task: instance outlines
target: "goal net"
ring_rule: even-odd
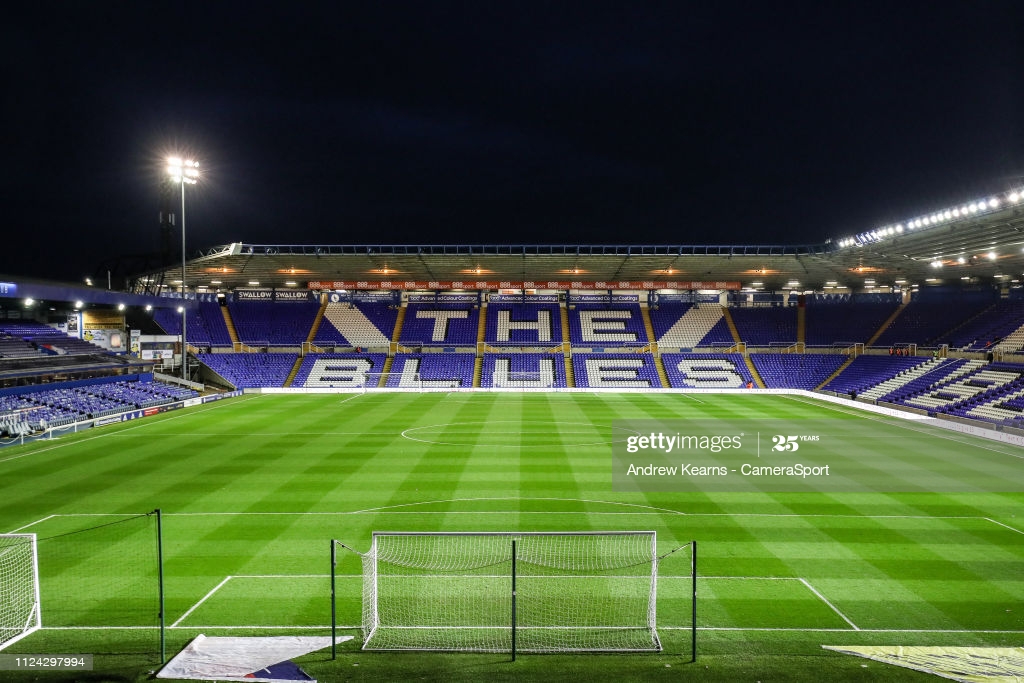
[[[396,390],[415,392],[424,391],[424,383],[419,373],[395,372],[385,373],[363,373],[355,379],[356,385],[362,388],[363,392],[374,391],[381,389]]]
[[[371,550],[363,555],[362,626],[365,650],[430,650],[484,652],[625,652],[660,651],[661,645],[656,628],[656,597],[658,566],[655,531],[626,532],[448,533],[374,532]]]
[[[558,385],[554,372],[503,371],[497,369],[491,376],[491,387],[496,388],[521,389],[553,389]]]
[[[25,637],[41,627],[37,547],[35,534],[0,534],[0,650]]]

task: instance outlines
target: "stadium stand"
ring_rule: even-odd
[[[982,292],[965,292],[940,296],[934,293],[927,297],[914,299],[907,305],[896,319],[886,328],[875,342],[875,345],[884,347],[902,343],[915,343],[922,347],[935,346],[942,337],[952,332],[983,312],[995,303],[995,292],[990,291]]]
[[[362,387],[367,380],[367,374],[377,374],[382,373],[387,357],[384,353],[313,353],[305,356],[298,372],[290,385],[296,387]]]
[[[515,345],[530,346],[556,344],[563,342],[559,307],[557,303],[490,303],[487,310],[485,340],[490,345]]]
[[[209,348],[232,347],[232,342],[221,312],[221,306],[218,302],[200,301],[197,308],[186,310],[186,320],[188,343],[201,348]],[[169,335],[181,335],[181,314],[169,308],[155,310],[153,316],[158,325]]]
[[[476,345],[479,321],[479,307],[464,304],[437,304],[408,304],[401,332],[400,343],[409,346],[439,345],[444,346],[463,346]]]
[[[238,389],[261,387],[282,387],[298,357],[298,353],[201,353],[196,356],[211,369]]]
[[[484,356],[481,378],[481,387],[532,388],[565,388],[567,384],[564,361],[562,354],[542,353],[513,353],[511,354],[488,354]]]
[[[475,357],[472,353],[433,353],[417,354],[396,354],[385,386],[391,388],[416,388],[427,389],[450,388],[468,388],[473,386],[473,377]]]
[[[797,340],[797,309],[793,307],[750,307],[731,309],[730,313],[741,341],[746,342],[749,346],[762,347],[777,345],[794,344]]]
[[[724,318],[722,307],[717,304],[692,305],[684,303],[661,304],[650,311],[652,323],[658,343],[669,348],[683,348],[687,349],[723,343],[732,343],[732,337]]]
[[[311,301],[288,302],[284,303],[261,301],[230,301],[228,305],[239,339],[245,344],[256,347],[276,347],[299,346],[306,341],[320,307],[318,303]]]
[[[618,303],[609,305],[590,303],[570,305],[569,316],[571,343],[583,347],[616,347],[643,346],[649,343],[639,304]]]
[[[394,305],[381,303],[362,303],[332,302],[327,304],[324,316],[313,343],[319,346],[344,345],[354,347],[380,347],[388,345],[397,320],[398,310]]]
[[[813,390],[830,376],[847,360],[847,356],[839,354],[799,354],[777,353],[753,353],[750,357],[757,371],[767,388],[778,388],[783,387]]]
[[[806,322],[805,343],[809,346],[828,346],[841,343],[865,343],[876,333],[881,326],[899,307],[899,301],[890,296],[888,301],[875,302],[861,300],[857,298],[836,300],[809,298],[806,308]]]
[[[638,354],[579,353],[572,356],[574,378],[576,387],[600,388],[661,388],[661,383],[653,354]]]
[[[666,353],[661,356],[671,387],[676,388],[742,388],[754,381],[741,354],[687,353]]]

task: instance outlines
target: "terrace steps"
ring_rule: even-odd
[[[477,340],[476,338],[478,348],[480,348],[480,344],[485,341],[486,326],[487,308],[486,304],[480,305],[479,314],[479,318],[477,336]],[[473,386],[479,386],[476,382]]]
[[[397,317],[391,339],[392,343],[397,343],[399,341],[407,309],[405,304],[403,304],[398,311]],[[390,357],[387,364],[390,365]]]
[[[765,384],[753,362],[749,354],[744,354],[744,361],[754,381],[755,385],[759,388],[765,388]],[[732,327],[735,334],[735,329],[731,322],[731,318],[729,318],[730,322],[730,327]]]
[[[475,358],[473,374],[473,380],[472,387],[481,387],[482,370],[483,362],[483,356],[479,354]]]
[[[390,354],[386,359],[382,370],[382,374],[378,382],[378,388],[382,388],[386,386],[387,378],[393,364],[394,356]],[[404,306],[399,313],[399,322],[404,315]],[[400,322],[396,324],[396,328],[400,328]],[[396,332],[396,338],[397,336],[397,330]]]
[[[734,342],[739,343],[742,341],[737,328],[729,310],[728,307],[722,307],[723,316],[726,321],[729,330]],[[754,368],[748,358],[747,362],[749,367]],[[755,378],[760,377],[755,373]]]
[[[851,354],[843,364],[838,368],[828,377],[815,388],[815,390],[820,390],[832,381],[851,365],[856,358],[856,354]]]
[[[300,354],[296,359],[288,375],[283,384],[284,387],[291,387],[294,380],[303,362],[304,356]]]
[[[321,304],[312,324],[306,340],[306,344],[312,344],[318,332],[325,314],[328,303],[325,296]],[[290,380],[284,385],[286,386],[290,386]]]
[[[806,340],[806,305],[800,305],[797,309],[797,344],[804,344]]]
[[[865,343],[865,347],[871,346],[893,323],[908,305],[904,302],[891,314],[887,320],[883,322],[870,339]]]
[[[233,347],[236,347],[240,342],[229,308],[226,306],[221,306],[220,309]]]
[[[569,344],[571,339],[570,330],[568,311],[565,303],[560,304],[560,312],[562,332],[562,337],[563,343]]]
[[[646,305],[640,306],[644,326],[649,342],[653,343],[657,341],[652,322],[649,309]]]
[[[565,355],[564,360],[567,388],[574,388],[575,384],[573,366],[571,355]],[[564,314],[564,309],[563,310],[563,316]]]

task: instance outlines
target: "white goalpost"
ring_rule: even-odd
[[[375,391],[380,389],[399,390],[414,392],[423,391],[423,382],[419,373],[388,372],[386,373],[364,373],[360,375],[361,380],[359,384],[364,392]]]
[[[556,384],[556,378],[553,372],[504,371],[499,370],[492,373],[491,387],[496,388],[523,389],[554,389]]]
[[[41,628],[40,599],[36,534],[0,534],[0,651]]]
[[[656,598],[659,561],[655,531],[611,531],[607,532],[374,532],[370,550],[363,555],[362,622],[363,650],[415,650],[523,653],[588,652],[650,652],[662,650],[656,626]]]

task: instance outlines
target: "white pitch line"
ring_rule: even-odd
[[[52,514],[48,516],[43,518],[42,518],[18,528],[13,530],[7,533],[17,533],[20,531],[41,523],[58,516],[57,514]]]
[[[354,394],[354,395],[340,401],[338,405],[343,404],[354,399],[366,395],[364,394]]]
[[[251,400],[261,395],[250,395],[252,398],[243,398],[238,402],[220,401],[200,410],[186,410],[176,415],[158,420],[149,420],[145,418],[138,420],[139,424],[113,432],[107,432],[74,441],[67,441],[43,448],[7,458],[0,458],[0,464],[25,457],[37,455],[71,445],[75,445],[110,436],[118,435],[154,424],[163,424],[169,421],[193,415],[215,409],[225,405],[236,405],[243,401]]]
[[[171,624],[171,628],[175,627],[186,618],[210,597],[230,580],[233,578],[230,574],[212,589],[208,593],[185,612],[181,617]]]
[[[947,433],[937,433],[931,430],[915,429],[908,424],[901,424],[906,421],[898,417],[889,417],[888,420],[896,420],[901,422],[894,422],[885,420],[879,417],[873,417],[869,412],[844,410],[827,403],[823,405],[788,395],[782,395],[784,398],[816,407],[827,408],[834,411],[885,424],[909,431],[927,435],[961,444],[986,450],[1019,459],[1024,459],[1024,455],[1021,455],[991,447],[978,444],[974,442],[955,438],[953,434]]]
[[[852,627],[852,628],[857,631],[861,630],[832,603],[826,598],[806,580],[800,576],[799,581],[802,583],[815,595],[828,606],[841,618]]]
[[[965,635],[975,634],[990,635],[1024,635],[1024,630],[998,630],[986,629],[978,630],[956,629],[859,629],[858,634],[942,634]],[[852,634],[849,628],[752,627],[730,627],[698,626],[697,631],[714,632],[781,632],[804,633],[835,633]],[[169,626],[168,629],[183,630],[329,630],[332,626],[326,625],[230,625]],[[160,626],[43,626],[42,631],[69,631],[124,630],[157,630]],[[692,626],[679,626],[657,625],[657,630],[674,631],[692,631]],[[343,630],[359,630],[363,626],[358,625],[339,625],[335,628]]]
[[[987,517],[982,518],[992,523],[1014,532],[1020,534],[1024,535],[1024,531],[1008,525],[997,521]]]

